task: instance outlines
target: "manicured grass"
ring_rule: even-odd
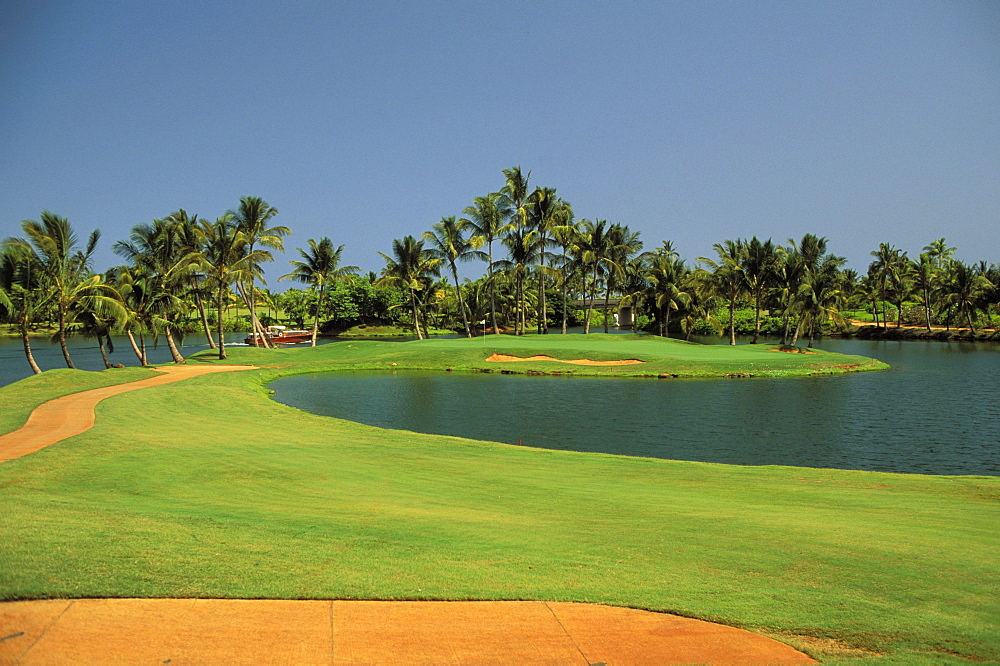
[[[115,369],[104,372],[92,372],[80,370],[62,369],[51,370],[17,383],[13,388],[3,389],[0,413],[0,433],[6,433],[23,425],[34,408],[43,402],[72,393],[123,383],[137,381],[157,374],[153,369],[133,368]]]
[[[513,337],[508,335],[455,339],[431,339],[410,342],[364,341],[339,342],[308,349],[261,350],[243,347],[226,349],[230,360],[246,363],[283,365],[285,360],[293,361],[298,371],[345,368],[362,369],[387,369],[393,367],[412,369],[453,369],[462,371],[571,373],[575,375],[712,377],[735,376],[795,376],[884,369],[887,365],[874,359],[814,350],[804,350],[812,353],[790,353],[778,351],[776,345],[703,345],[652,336],[590,334]],[[586,366],[547,361],[492,363],[485,359],[495,353],[527,358],[536,355],[547,355],[561,360],[586,359],[598,361],[631,359],[642,360],[641,364],[614,366]],[[212,351],[204,351],[194,357],[200,359],[212,359]]]
[[[892,662],[997,658],[1000,654],[997,514],[1000,480],[993,477],[943,477],[781,467],[744,467],[543,450],[388,430],[303,413],[270,400],[263,382],[281,374],[335,366],[407,367],[457,358],[453,366],[484,364],[464,356],[480,340],[415,343],[349,342],[311,349],[266,350],[234,348],[231,360],[266,366],[263,370],[205,376],[116,396],[100,404],[94,430],[0,466],[0,599],[91,596],[424,599],[537,599],[596,602],[675,612],[769,633],[829,661],[862,658],[871,651]],[[603,341],[539,342],[502,338],[495,343],[559,357],[613,354]],[[45,375],[0,389],[3,404]],[[628,356],[649,353],[644,341],[620,341]],[[754,351],[779,357],[773,362],[814,362],[817,357]]]

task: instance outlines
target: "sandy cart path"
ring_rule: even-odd
[[[0,604],[0,664],[102,663],[213,664],[285,663],[304,664],[652,664],[695,663],[730,664],[808,664],[817,662],[783,643],[740,629],[665,614],[587,604],[544,602],[434,602],[95,599],[10,602]]]
[[[20,457],[86,431],[94,425],[95,419],[94,408],[100,401],[112,396],[147,387],[170,383],[210,373],[257,369],[256,366],[188,365],[178,365],[153,368],[163,374],[148,379],[85,391],[61,397],[42,404],[33,411],[25,425],[15,431],[0,437],[0,463]]]

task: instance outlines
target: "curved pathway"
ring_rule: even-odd
[[[667,614],[588,604],[547,602],[421,602],[174,599],[94,599],[0,602],[0,664],[99,663],[205,663],[387,664],[548,663],[566,664],[727,663],[810,664],[816,661],[787,645],[746,630]],[[210,373],[257,369],[253,366],[178,366],[155,368],[163,374],[145,380],[84,391],[49,401],[35,409],[23,427],[0,438],[0,462],[17,458],[87,430],[94,425],[96,403],[110,396]]]
[[[243,664],[249,663],[340,664],[664,664],[687,663],[736,664],[809,664],[818,662],[782,643],[741,629],[669,615],[631,609],[575,603],[525,602],[254,601],[250,600],[92,599],[0,603],[0,664],[103,663]]]
[[[257,369],[257,366],[190,365],[186,364],[153,368],[163,374],[143,380],[88,390],[54,399],[42,404],[32,412],[24,426],[8,434],[0,436],[0,463],[20,457],[83,432],[93,427],[95,420],[94,408],[100,401],[112,396],[147,387],[170,383],[210,373]]]

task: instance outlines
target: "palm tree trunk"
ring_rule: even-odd
[[[761,310],[759,297],[755,299],[755,331],[753,339],[751,344],[757,344],[759,340],[760,332],[760,324]]]
[[[33,356],[30,345],[26,322],[22,320],[20,323],[20,330],[25,356],[34,374],[39,374],[42,372],[40,368],[37,364]]]
[[[490,292],[491,314],[493,330],[494,335],[499,334],[496,316],[496,289],[494,279],[492,256],[492,240],[489,245],[489,263],[488,270],[490,285]]]
[[[172,359],[175,364],[185,364],[186,362],[183,356],[179,352],[169,328],[169,323],[168,327],[165,331],[165,335],[167,343]]]
[[[663,323],[663,337],[669,337],[669,328],[671,316],[671,306],[669,301],[666,307],[666,311]]]
[[[314,322],[312,330],[311,342],[311,346],[315,348],[316,344],[318,331],[318,325],[320,317],[320,313],[323,302],[324,291],[325,285],[321,285],[317,301],[317,304],[314,316]]]
[[[212,349],[216,349],[216,344],[211,334],[206,310],[199,293],[194,291],[196,306],[199,312],[203,328],[205,334],[210,348]]]
[[[729,327],[730,345],[734,346],[736,345],[735,332],[735,305],[736,303],[735,298],[731,298],[729,305]]]
[[[595,263],[591,297],[588,302],[588,306],[584,333],[589,334],[590,330],[591,320],[594,303],[594,299],[597,291],[597,268]]]
[[[143,366],[149,365],[148,360],[147,352],[147,348],[145,343],[144,334],[140,331],[139,335],[140,343],[140,361]]]
[[[930,305],[930,295],[926,289],[924,292],[924,302],[925,320],[928,333],[932,332],[931,312]]]
[[[545,289],[545,278],[544,273],[545,263],[543,258],[539,275],[539,296],[540,298],[539,319],[537,327],[538,334],[548,334],[547,317],[547,305]]]
[[[421,331],[419,318],[418,315],[418,307],[413,289],[410,286],[409,290],[410,294],[411,307],[413,315],[414,328],[420,340],[425,339]]]
[[[140,349],[136,342],[132,332],[129,328],[126,333],[132,348],[138,360],[143,367],[147,364],[144,361],[143,354]]]
[[[563,287],[563,300],[562,307],[563,311],[561,329],[561,334],[567,334],[568,322],[568,297],[569,283],[568,276],[564,274],[563,279],[564,282]]]
[[[99,347],[99,350],[106,368],[106,369],[110,369],[112,366],[108,357],[104,343],[104,336],[101,334],[97,334],[97,339]]]
[[[67,367],[71,369],[76,369],[71,359],[67,346],[65,328],[66,324],[65,317],[65,311],[60,307],[58,321],[58,339]]]
[[[609,274],[609,276],[606,287],[605,305],[604,314],[604,333],[609,333],[609,315],[610,311],[609,307],[613,284]]]
[[[524,335],[528,327],[528,314],[527,316],[528,305],[525,301],[524,294],[524,275],[517,275],[517,323],[515,335]]]
[[[227,360],[226,350],[225,352],[224,329],[223,315],[224,307],[224,288],[220,286],[217,296],[217,332],[218,338],[219,360]]]
[[[251,325],[255,346],[263,346],[267,348],[274,348],[267,336],[263,327],[255,313],[254,300],[252,296],[252,292],[248,292],[245,285],[241,283],[237,283],[237,289],[242,297],[250,312]]]
[[[461,311],[463,324],[465,332],[468,338],[473,338],[466,311],[464,300],[458,278],[457,273],[457,268],[454,262],[451,262],[452,273],[455,283],[455,288],[459,303],[459,307]]]
[[[804,317],[800,317],[795,328],[793,336],[790,345],[794,347],[797,343],[801,330],[803,322]]]

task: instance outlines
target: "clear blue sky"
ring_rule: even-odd
[[[573,204],[578,218],[605,219],[640,230],[648,248],[670,238],[686,259],[711,254],[713,242],[754,235],[782,242],[809,232],[829,237],[831,249],[862,271],[880,241],[915,254],[934,237],[946,236],[962,260],[1000,262],[1000,2],[928,2],[428,2],[119,2],[2,0],[0,18],[0,236],[19,235],[21,222],[47,209],[69,218],[82,236],[97,227],[103,234],[97,269],[121,262],[109,249],[135,225],[182,208],[213,220],[245,195],[262,196],[281,211],[276,220],[294,229],[285,253],[268,271],[272,287],[307,239],[328,236],[346,246],[344,262],[379,271],[393,239],[421,232],[503,184],[501,169],[518,165]]]

